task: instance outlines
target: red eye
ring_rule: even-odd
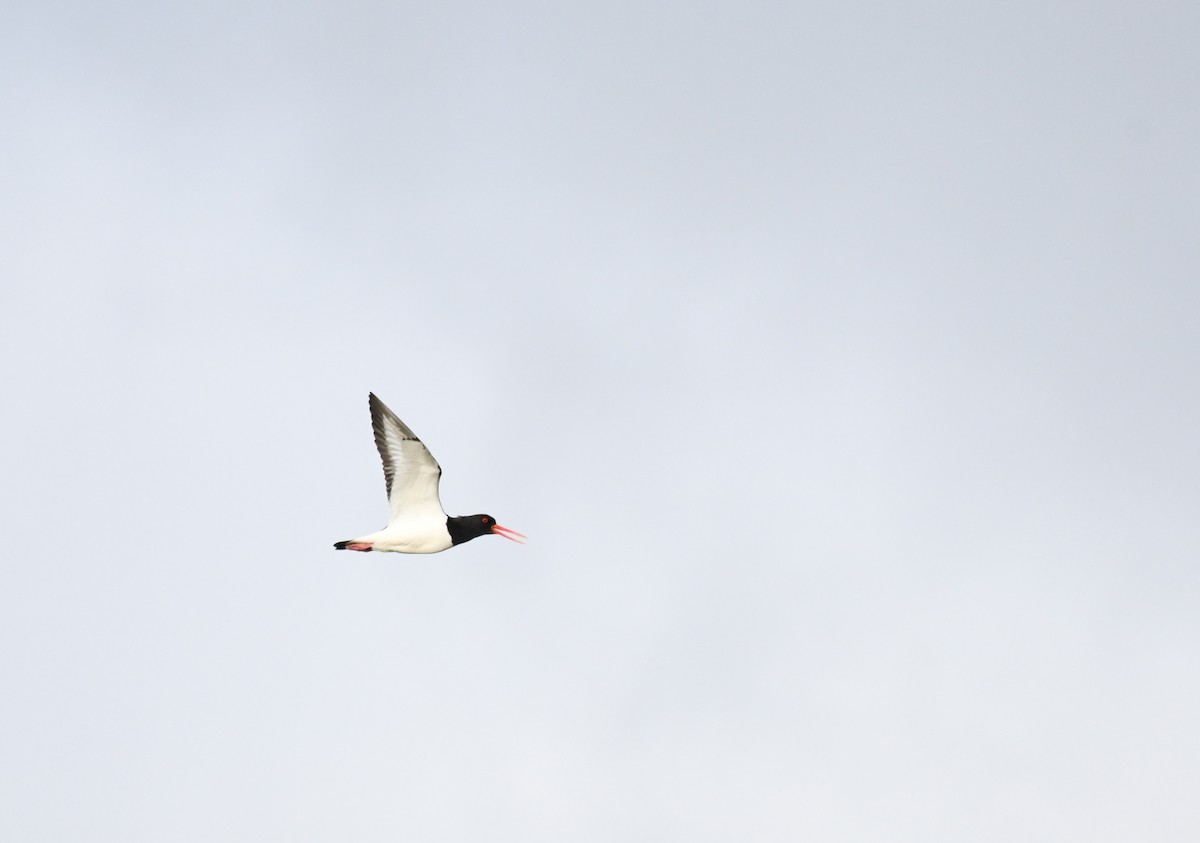
[[[488,523],[489,519],[486,517],[485,517],[481,519],[483,523]]]

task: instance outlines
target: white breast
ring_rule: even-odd
[[[453,544],[443,517],[436,520],[430,519],[400,519],[390,524],[383,530],[355,541],[370,542],[374,551],[409,553],[436,553],[449,549]]]

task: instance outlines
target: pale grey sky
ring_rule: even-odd
[[[4,387],[0,521],[5,547],[0,603],[0,838],[25,841],[745,840],[930,841],[1194,840],[1200,833],[1200,247],[1200,10],[1190,3],[168,4],[25,3],[0,8],[0,366]],[[486,511],[532,538],[526,547],[487,538],[433,557],[336,554],[331,543],[381,527],[387,507],[366,409],[372,389],[426,440],[446,470],[441,497],[452,514]]]

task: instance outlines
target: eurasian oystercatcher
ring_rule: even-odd
[[[415,553],[437,553],[486,534],[495,534],[523,544],[524,535],[497,524],[491,515],[447,516],[441,505],[439,495],[440,467],[430,452],[411,430],[371,392],[369,401],[375,441],[383,463],[390,508],[390,521],[383,530],[355,539],[336,542],[334,547],[339,550]]]

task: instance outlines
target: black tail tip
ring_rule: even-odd
[[[334,548],[338,550],[345,550],[350,541],[339,541],[334,544]]]

